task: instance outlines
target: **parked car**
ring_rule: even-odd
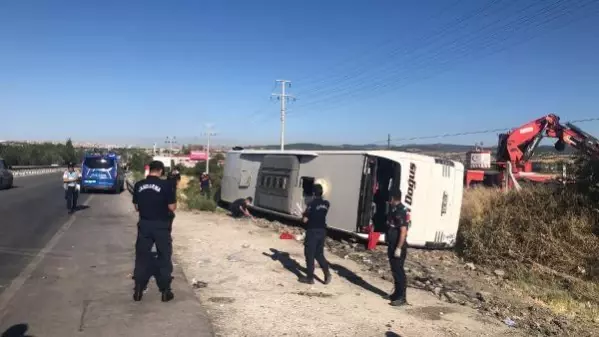
[[[2,158],[0,158],[0,189],[9,189],[13,187],[13,181],[14,179],[13,174],[10,170],[10,168]]]

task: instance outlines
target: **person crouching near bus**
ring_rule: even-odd
[[[388,246],[388,257],[394,281],[394,291],[389,297],[392,306],[398,306],[407,305],[406,296],[407,284],[404,266],[407,255],[407,237],[409,225],[409,211],[401,202],[401,191],[392,192],[390,207],[387,219],[388,229],[386,235],[386,239]]]
[[[306,225],[306,235],[304,243],[305,247],[305,253],[307,273],[306,277],[300,277],[299,282],[309,284],[314,284],[314,261],[317,260],[324,273],[325,277],[324,284],[328,284],[332,281],[328,263],[324,255],[324,248],[327,228],[326,219],[327,214],[330,207],[330,203],[322,198],[323,192],[323,187],[319,184],[314,184],[314,199],[308,205],[303,215],[303,221]]]
[[[67,208],[69,214],[73,214],[75,212],[77,205],[79,190],[79,186],[80,174],[76,171],[73,163],[69,163],[67,169],[63,175],[63,180],[65,192],[65,196]]]

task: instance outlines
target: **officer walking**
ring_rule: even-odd
[[[162,302],[173,300],[174,296],[171,290],[172,273],[173,267],[172,262],[171,213],[176,210],[176,193],[171,182],[160,178],[164,175],[164,164],[159,161],[152,161],[149,166],[149,173],[147,177],[134,185],[133,203],[139,213],[138,232],[135,250],[136,251],[134,275],[135,285],[133,298],[136,302],[141,300],[145,289],[153,272],[157,271],[155,276],[158,287],[162,295]],[[155,243],[158,255],[155,260],[153,256],[152,247]]]
[[[76,171],[73,163],[69,161],[67,171],[64,172],[63,176],[63,180],[65,192],[65,196],[67,208],[69,214],[73,214],[75,212],[77,205],[79,191],[78,190],[78,183],[80,179],[80,174]]]
[[[407,254],[407,235],[410,224],[409,219],[409,211],[401,202],[401,191],[392,192],[389,212],[387,220],[388,228],[386,236],[388,247],[388,256],[394,281],[394,291],[389,297],[392,306],[397,306],[406,305],[406,293],[407,285],[404,265]]]
[[[324,255],[324,248],[326,237],[326,218],[330,205],[329,201],[322,199],[323,189],[320,184],[315,184],[313,188],[315,197],[308,205],[303,215],[303,222],[306,223],[305,253],[307,272],[307,277],[300,277],[299,282],[309,284],[314,284],[314,261],[316,259],[323,270],[325,277],[324,284],[328,284],[332,281],[328,263]]]

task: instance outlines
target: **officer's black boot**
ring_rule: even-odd
[[[329,270],[325,270],[324,273],[325,277],[324,282],[325,285],[330,283],[332,278],[332,276]]]
[[[170,301],[174,299],[174,295],[172,291],[169,289],[165,290],[164,290],[160,293],[162,293],[161,298],[162,302],[166,302]]]
[[[134,289],[133,300],[136,301],[141,301],[145,288],[145,286],[138,284],[136,284]]]
[[[300,278],[299,276],[299,282],[301,283],[310,284],[314,284],[314,278],[312,277],[301,276]]]

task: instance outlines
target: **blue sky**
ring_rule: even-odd
[[[598,117],[599,69],[596,56],[599,50],[599,5],[586,0],[564,1],[521,0],[319,1],[157,1],[153,0],[101,1],[56,0],[35,2],[7,0],[0,3],[0,133],[0,139],[63,139],[69,136],[76,140],[140,143],[162,142],[167,135],[179,138],[181,142],[198,141],[206,123],[213,123],[217,142],[232,144],[279,143],[279,101],[270,101],[276,78],[293,81],[288,91],[298,99],[288,105],[287,142],[358,143],[384,142],[389,132],[394,139],[516,126],[553,111],[565,120]],[[495,133],[480,135],[411,142],[495,143]],[[599,135],[599,121],[579,125],[590,133]]]

